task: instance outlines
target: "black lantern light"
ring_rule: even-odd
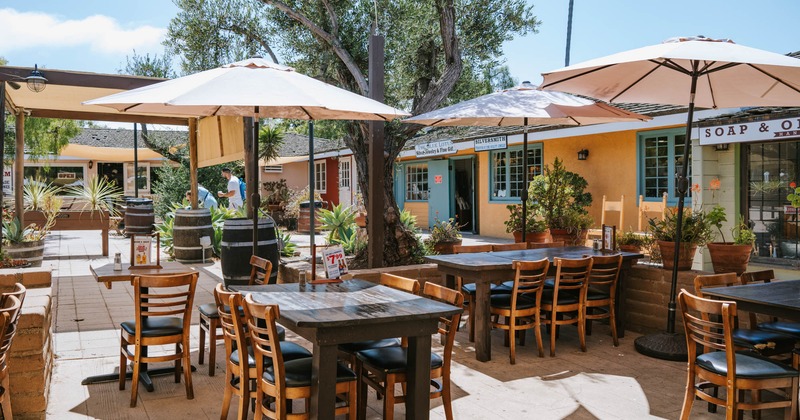
[[[38,65],[35,64],[35,68],[34,69],[29,76],[24,79],[27,83],[27,87],[32,91],[37,93],[41,92],[46,88],[47,80],[38,69]]]
[[[587,159],[589,154],[589,152],[587,149],[583,149],[579,151],[578,150],[577,156],[578,154],[578,160],[580,160],[582,161]]]

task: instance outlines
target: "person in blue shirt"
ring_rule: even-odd
[[[203,208],[218,208],[218,203],[214,196],[205,188],[201,185],[198,185],[198,198],[199,202]],[[190,200],[190,191],[187,191],[186,196],[187,200]]]

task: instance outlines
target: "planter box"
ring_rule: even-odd
[[[434,244],[434,251],[441,255],[451,254],[455,253],[454,247],[462,244],[462,240],[451,242],[441,242]]]
[[[102,256],[108,256],[108,234],[110,226],[110,218],[108,212],[104,211],[69,211],[61,210],[56,218],[55,224],[51,231],[66,230],[101,230],[102,242]],[[32,223],[40,226],[44,224],[46,219],[43,213],[39,211],[26,211],[24,215],[24,220],[26,225]]]

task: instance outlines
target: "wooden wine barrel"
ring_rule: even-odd
[[[299,206],[300,208],[299,216],[297,224],[297,232],[308,233],[310,232],[310,204],[309,200],[304,202],[301,202]],[[316,209],[322,208],[323,202],[317,200],[316,205]],[[320,232],[319,227],[319,223],[316,223],[315,228],[315,232]],[[315,217],[318,216],[318,212],[315,211]]]
[[[177,261],[183,263],[193,263],[207,261],[212,257],[213,251],[211,247],[203,248],[200,242],[200,237],[206,237],[213,238],[214,234],[212,224],[211,214],[209,209],[202,208],[200,209],[178,209],[175,213],[175,217],[173,227],[173,243],[174,255]]]
[[[43,258],[44,246],[44,239],[40,239],[42,240],[17,243],[12,243],[4,245],[4,250],[12,260],[26,260],[31,263],[31,267],[41,267]]]
[[[149,234],[153,232],[155,217],[152,200],[144,198],[128,198],[126,203],[125,222],[125,231],[126,235],[143,234]]]
[[[247,218],[233,218],[224,221],[221,245],[221,265],[224,285],[246,285],[249,281],[251,267],[249,262],[253,252],[252,230],[253,224],[252,220]],[[277,278],[280,249],[278,243],[274,220],[270,217],[258,219],[258,250],[257,255],[272,262],[272,269],[267,283],[273,284],[277,282]]]

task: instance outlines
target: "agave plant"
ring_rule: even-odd
[[[25,204],[25,209],[28,210],[40,211],[44,208],[46,200],[54,196],[59,192],[60,188],[38,177],[36,178],[26,178],[23,188],[23,197]]]
[[[103,178],[95,176],[82,185],[66,187],[68,195],[81,199],[88,204],[89,210],[94,211],[106,211],[112,216],[118,216],[119,212],[113,204],[121,199],[123,195],[122,190],[114,184]]]
[[[281,256],[288,257],[294,256],[296,249],[296,244],[291,241],[291,235],[287,232],[280,230],[276,229],[279,239],[281,246]]]
[[[328,243],[336,243],[340,240],[348,238],[356,228],[355,221],[356,213],[353,208],[341,204],[334,206],[333,210],[319,209],[317,217],[321,224],[320,229],[329,231],[327,238]]]

